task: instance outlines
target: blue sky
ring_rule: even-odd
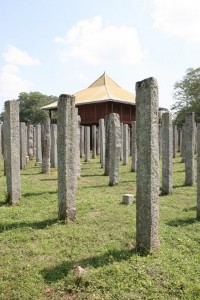
[[[173,103],[173,84],[184,77],[186,69],[199,67],[200,47],[200,0],[194,0],[90,0],[0,0],[1,17],[0,22],[0,112],[3,108],[4,101],[8,100],[17,99],[20,92],[38,91],[45,94],[58,96],[63,93],[72,94],[87,87],[101,75],[104,71],[123,88],[135,93],[135,83],[151,76],[157,78],[159,86],[159,100],[160,106],[169,108]]]

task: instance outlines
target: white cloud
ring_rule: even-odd
[[[199,33],[200,23],[200,16],[199,18],[200,10],[200,0],[175,0],[171,1],[167,0],[154,0],[153,2],[154,6],[153,10],[154,28],[172,37],[179,37],[185,39],[187,42],[200,43],[200,37]]]
[[[21,65],[30,66],[34,65],[38,65],[40,64],[39,59],[35,58],[33,58],[26,52],[19,49],[14,46],[10,45],[7,46],[7,50],[4,54],[3,52],[3,56],[5,60],[8,64]]]
[[[67,32],[66,36],[62,37],[56,37],[53,42],[59,43],[63,43],[67,45],[67,49],[60,53],[60,57],[63,62],[67,62],[73,59],[79,59],[87,62],[88,63],[96,65],[104,63],[112,63],[135,64],[140,63],[145,53],[141,46],[138,34],[136,29],[132,27],[121,26],[119,27],[112,25],[103,25],[102,18],[99,16],[93,18],[80,21]]]
[[[20,92],[29,92],[33,86],[29,81],[23,79],[20,75],[20,71],[16,66],[12,65],[5,65],[2,69],[0,75],[0,93],[1,97],[4,101],[9,100],[16,99],[18,96]]]

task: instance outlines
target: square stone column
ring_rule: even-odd
[[[90,160],[90,126],[85,126],[85,131],[84,135],[85,139],[85,151],[84,149],[85,155],[85,162],[91,161]]]
[[[101,168],[104,168],[105,164],[105,130],[104,119],[100,119],[99,122],[99,128],[100,144],[100,156]]]
[[[152,77],[136,83],[136,104],[137,102],[136,119],[137,145],[137,162],[136,185],[136,248],[143,253],[153,252],[159,249],[158,225],[159,211],[158,205],[159,191],[159,156],[158,133],[158,125],[159,121],[158,114],[158,85],[156,79],[152,78]]]
[[[128,163],[129,152],[129,148],[128,144],[129,146],[128,130],[128,124],[124,124],[123,127],[123,165],[127,165]]]
[[[27,148],[27,127],[25,122],[20,122],[20,169],[24,169],[26,168],[26,164]]]
[[[131,156],[132,160],[131,169],[132,172],[136,172],[137,160],[137,151],[136,136],[136,121],[132,121],[134,122],[131,122],[132,132],[132,148],[131,146],[132,151]]]
[[[167,112],[166,112],[162,114],[162,193],[165,194],[172,194],[173,188],[173,149],[172,128],[172,118],[171,113]]]
[[[78,165],[77,155],[78,141],[78,124],[77,111],[75,107],[75,98],[74,96],[62,94],[59,98],[58,103],[57,121],[58,123],[58,161],[58,215],[60,220],[69,220],[74,221],[76,218],[76,197],[78,177],[77,171]]]
[[[51,144],[50,157],[51,167],[53,168],[57,168],[57,124],[52,124],[50,125],[51,133]]]
[[[200,123],[198,123],[197,126],[197,218],[200,219]]]
[[[41,130],[41,126],[42,125],[38,124],[36,126],[36,164],[38,163],[42,163],[42,143]]]
[[[51,141],[50,124],[50,118],[48,118],[45,120],[44,127],[44,137],[43,135],[44,140],[43,149],[42,166],[42,173],[45,174],[50,174],[50,157]]]
[[[97,140],[96,135],[97,130],[96,125],[92,125],[92,158],[94,158],[95,160],[96,156],[97,144],[96,145]]]
[[[194,116],[195,116],[194,112],[190,112],[192,113],[186,113],[185,118],[185,185],[192,186],[193,186],[195,182],[194,163],[194,157],[195,137],[195,125]]]
[[[15,205],[19,204],[20,196],[20,139],[19,116],[19,101],[6,101],[5,104],[4,132],[5,147],[6,165],[6,173],[7,193],[10,205]]]

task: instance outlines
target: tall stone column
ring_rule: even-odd
[[[50,172],[50,155],[51,143],[50,126],[50,118],[48,118],[45,120],[44,127],[44,140],[43,149],[42,166],[42,173],[45,174],[49,174]]]
[[[123,127],[123,165],[127,165],[128,163],[129,150],[128,143],[128,124],[124,124]]]
[[[20,196],[20,140],[19,117],[19,101],[6,101],[5,104],[4,132],[4,136],[6,155],[6,173],[7,193],[10,205],[15,205],[19,204]]]
[[[198,123],[197,126],[197,218],[200,219],[200,123]]]
[[[36,129],[34,125],[33,130],[33,155],[35,158],[36,154]]]
[[[42,125],[38,124],[36,126],[36,164],[38,163],[42,163],[42,145],[41,130],[41,126]]]
[[[26,168],[26,164],[27,148],[27,130],[26,123],[24,122],[20,122],[20,168],[21,170]]]
[[[96,132],[96,148],[97,156],[101,155],[100,154],[100,140],[99,127],[97,127]]]
[[[176,158],[177,152],[177,125],[173,125],[173,158]]]
[[[137,140],[137,166],[136,189],[137,187],[136,196],[136,246],[140,252],[152,252],[159,249],[158,225],[159,211],[158,205],[159,189],[159,156],[158,133],[158,85],[156,80],[152,77],[136,83],[136,98],[137,108],[136,112]]]
[[[81,175],[81,170],[80,155],[80,137],[81,129],[80,131],[81,125],[80,126],[81,121],[81,117],[78,114],[78,110],[76,107],[77,121],[77,150],[76,155],[77,153],[77,178],[79,179]]]
[[[52,124],[50,125],[51,137],[51,144],[50,157],[51,167],[53,168],[57,168],[57,124]]]
[[[179,132],[179,147],[180,155],[182,156],[181,152],[182,146],[182,132],[183,134],[182,127]]]
[[[194,116],[195,116],[194,112],[190,112],[192,113],[186,113],[185,118],[185,185],[188,186],[193,186],[195,182],[194,165],[194,156],[195,136],[195,125]]]
[[[162,155],[162,126],[163,125],[159,124],[159,159],[161,159]]]
[[[173,188],[173,149],[172,128],[172,118],[171,113],[167,112],[166,112],[162,114],[162,133],[163,131],[162,138],[162,193],[165,194],[172,194]]]
[[[0,122],[0,157],[3,153],[2,148],[2,125]]]
[[[77,112],[75,108],[75,100],[74,96],[62,94],[59,98],[58,103],[57,120],[58,124],[58,215],[60,220],[69,220],[74,221],[76,218],[76,197],[78,176],[77,175],[77,147],[78,143],[77,130]]]
[[[91,161],[90,160],[90,126],[85,126],[85,134],[84,132],[85,140],[85,151],[84,149],[85,155],[85,162]]]
[[[82,158],[84,155],[84,146],[85,148],[84,144],[85,146],[84,137],[84,133],[85,129],[84,131],[84,126],[80,126],[80,157]]]
[[[100,143],[100,156],[101,168],[104,168],[105,164],[105,132],[104,119],[100,119],[99,122],[99,127]]]
[[[30,160],[32,160],[34,155],[34,151],[33,146],[34,148],[33,141],[33,137],[34,139],[33,135],[34,129],[33,125],[29,124],[28,125],[27,129],[27,133],[28,149],[28,155]]]
[[[131,147],[132,151],[131,156],[132,160],[131,169],[132,172],[136,172],[137,158],[137,152],[136,137],[136,121],[132,121],[134,122],[131,122],[132,132],[132,149]]]
[[[104,175],[109,176],[109,167],[110,163],[109,165],[110,155],[110,142],[109,144],[110,138],[110,115],[107,115],[105,118],[105,162]]]
[[[96,132],[96,125],[92,125],[92,158],[96,159],[94,158],[96,158],[96,152],[97,148],[96,141],[97,143]]]
[[[121,145],[120,156],[120,160],[123,161],[123,146],[124,142],[123,137],[123,123],[120,124],[121,136]]]
[[[110,146],[109,147],[110,154],[109,155],[109,185],[112,186],[117,185],[119,182],[119,164],[120,160],[121,140],[121,135],[120,120],[119,115],[115,113],[111,113],[109,117],[109,125],[110,131],[109,138],[110,136],[109,142]]]
[[[182,138],[181,153],[182,158],[181,162],[184,163],[185,161],[185,124],[183,124],[182,127]]]

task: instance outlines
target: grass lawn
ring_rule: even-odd
[[[130,163],[127,167],[120,165],[120,185],[113,187],[108,186],[108,177],[103,176],[103,171],[100,167],[99,158],[86,163],[82,159],[82,170],[77,193],[77,222],[65,224],[57,220],[57,171],[53,168],[50,175],[41,175],[41,167],[35,167],[33,162],[29,162],[27,169],[21,172],[21,198],[19,206],[12,207],[6,205],[6,186],[2,159],[0,163],[0,300],[31,300],[60,299],[64,300],[83,299],[91,300],[100,299],[116,300],[141,299],[200,299],[200,223],[196,219],[196,187],[184,187],[184,164],[180,163],[181,160],[179,156],[175,161],[174,168],[174,191],[172,196],[160,196],[159,201],[160,212],[159,231],[161,247],[159,252],[146,256],[140,256],[135,250],[135,204],[127,206],[121,204],[122,194],[127,193],[136,194],[135,173],[130,172]],[[72,270],[78,265],[86,269],[88,273],[82,277],[77,277]]]

